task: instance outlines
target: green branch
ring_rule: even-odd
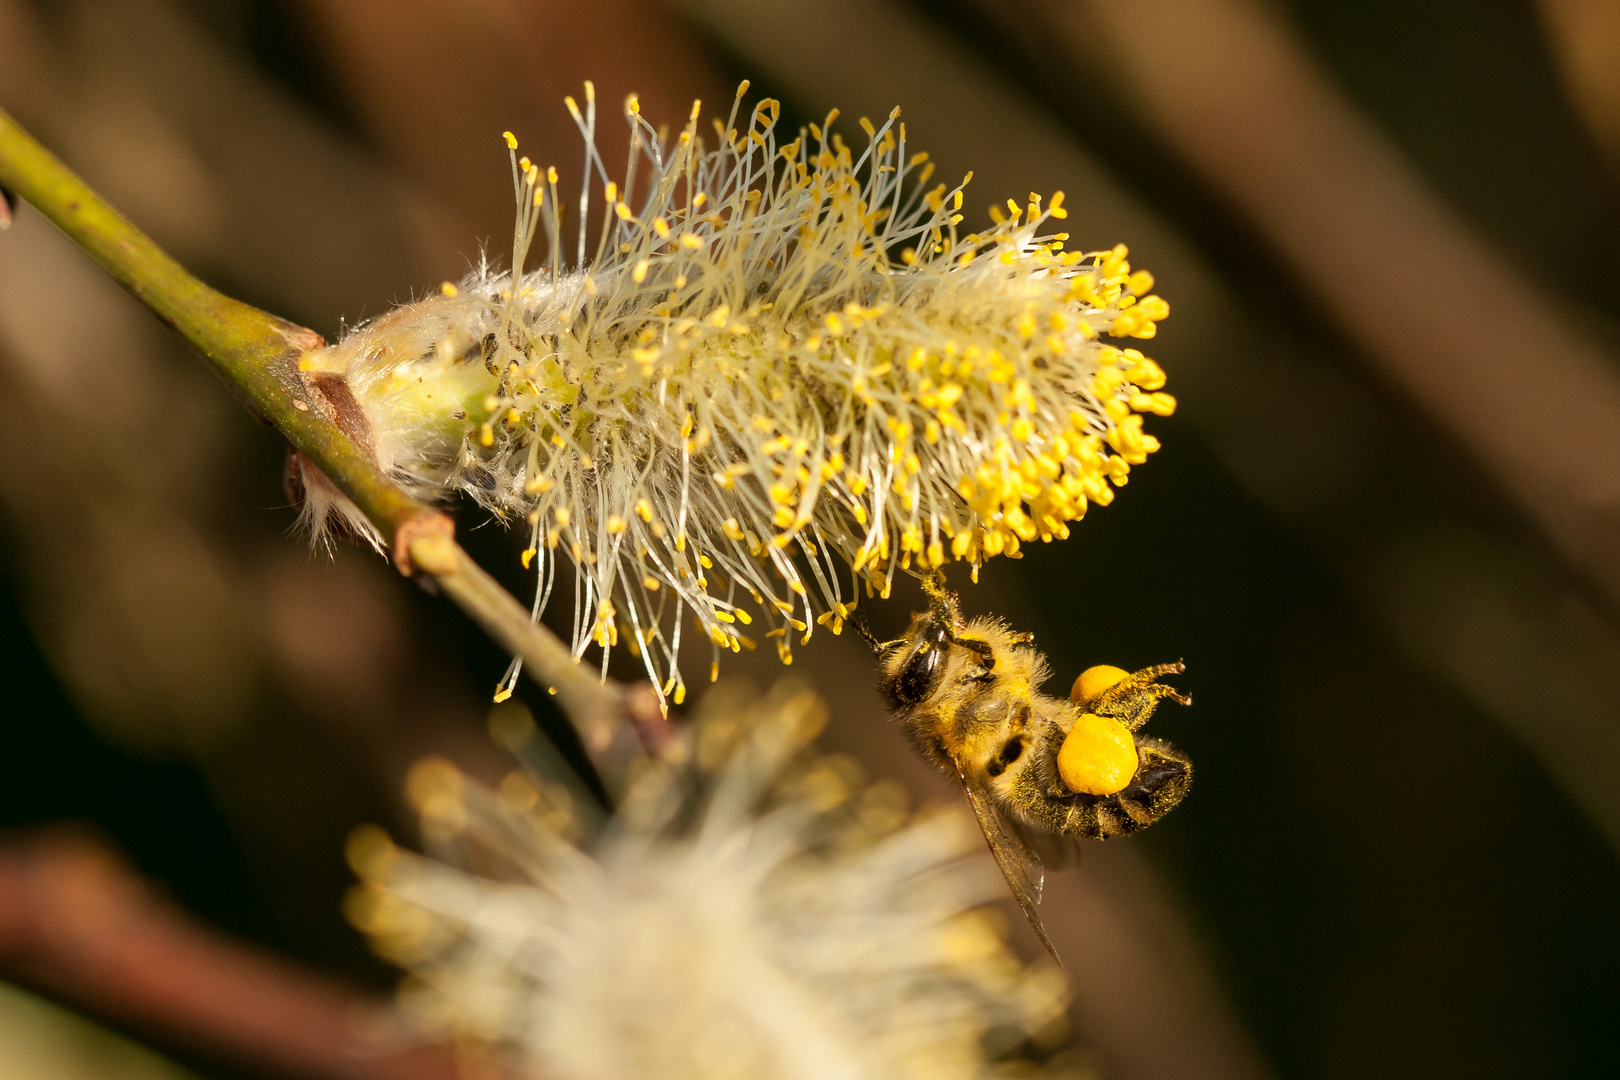
[[[651,738],[660,732],[661,714],[650,688],[629,688],[600,680],[582,668],[558,638],[539,624],[453,541],[454,525],[443,512],[416,499],[390,480],[340,425],[326,398],[298,367],[303,354],[325,343],[317,333],[225,296],[192,276],[0,109],[0,185],[35,207],[141,302],[190,341],[260,416],[343,491],[391,543],[394,559],[403,574],[425,574],[502,646],[522,658],[532,679],[553,690],[599,762],[610,766],[624,755],[623,719],[634,719],[633,729]]]
[[[319,334],[223,295],[194,277],[27,133],[6,112],[0,110],[0,184],[35,207],[148,308],[192,342],[262,417],[279,430],[296,450],[318,464],[388,538],[413,519],[442,517],[439,511],[411,497],[381,474],[364,452],[322,412],[323,401],[307,386],[297,366],[301,353],[324,344]]]

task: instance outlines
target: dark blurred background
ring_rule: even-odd
[[[1174,309],[1152,346],[1182,407],[1155,427],[1165,449],[1067,541],[990,565],[963,601],[1035,632],[1063,684],[1093,662],[1134,667],[1185,656],[1195,706],[1154,720],[1200,770],[1190,799],[1143,837],[1097,849],[1050,885],[1045,916],[1075,978],[1075,1028],[1097,1073],[1122,1080],[1401,1077],[1539,1078],[1620,1076],[1620,5],[1600,0],[1097,1],[924,0],[0,0],[0,102],[181,260],[216,286],[330,335],[464,272],[483,238],[503,254],[511,201],[500,131],[576,176],[580,146],[560,99],[590,77],[609,112],[633,89],[649,118],[681,121],[693,96],[716,111],[744,76],[800,123],[838,105],[848,120],[902,106],[910,138],[950,176],[975,170],[968,208],[1064,189],[1073,248],[1127,243]],[[26,207],[0,239],[0,828],[0,1074],[9,1077],[342,1076],[347,1065],[277,1054],[275,1025],[230,1016],[234,1000],[378,1001],[394,979],[342,921],[343,836],[366,820],[412,835],[399,794],[404,768],[430,751],[491,777],[504,768],[484,729],[487,697],[506,660],[449,608],[358,548],[313,556],[291,532],[278,437],[251,420],[195,357]],[[866,684],[870,661],[855,642],[822,636],[797,657],[838,708],[830,740],[930,800],[951,792],[910,756]],[[74,906],[138,883],[149,922],[196,949],[156,948],[139,964],[94,935],[124,909]],[[140,981],[180,954],[208,974],[216,1015]],[[462,510],[469,546],[522,595],[514,542]],[[914,597],[898,594],[873,622],[897,630]],[[567,742],[561,722],[524,686],[541,725]]]

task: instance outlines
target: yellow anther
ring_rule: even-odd
[[[1170,394],[1159,392],[1150,395],[1138,394],[1132,396],[1131,401],[1132,408],[1141,411],[1151,412],[1161,416],[1169,416],[1174,413],[1176,406],[1176,399]],[[1146,399],[1139,405],[1138,399]]]
[[[1163,387],[1166,381],[1164,373],[1156,363],[1133,350],[1128,350],[1125,356],[1129,357],[1131,353],[1136,353],[1134,369],[1128,375],[1131,382],[1145,391],[1155,391]]]
[[[1111,251],[1104,253],[1098,268],[1101,275],[1105,278],[1112,278],[1128,272],[1128,247],[1123,244],[1118,244]]]
[[[518,140],[511,131],[504,131],[503,137],[509,149],[514,150],[518,147]]]
[[[442,294],[448,297],[453,297],[457,295],[459,290],[455,284],[449,281],[444,281],[441,285],[441,290]]]

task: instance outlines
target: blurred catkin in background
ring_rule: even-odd
[[[1181,400],[1155,461],[1116,505],[1077,524],[1070,540],[988,568],[963,601],[1033,631],[1060,673],[1185,655],[1199,702],[1167,730],[1200,764],[1199,790],[1150,836],[1101,849],[1050,886],[1044,917],[1072,967],[1075,1027],[1106,1075],[1602,1076],[1620,1066],[1620,872],[1620,613],[1620,256],[1615,155],[1620,43],[1603,3],[1147,3],[655,3],[55,2],[0,1],[0,101],[177,256],[214,284],[329,334],[465,274],[483,237],[503,253],[511,206],[501,130],[577,185],[577,137],[560,99],[590,77],[607,103],[637,90],[645,115],[677,127],[693,97],[725,102],[739,77],[784,103],[786,129],[840,107],[851,121],[903,106],[910,137],[951,178],[972,169],[970,224],[1007,197],[1063,189],[1077,249],[1127,244],[1176,306],[1154,348]],[[431,750],[491,782],[504,771],[479,705],[507,661],[360,549],[314,560],[289,536],[278,440],[253,425],[179,344],[25,207],[0,241],[0,472],[7,563],[0,805],[7,825],[90,821],[202,919],[377,989],[391,980],[341,922],[342,836],[364,819],[410,834],[396,797],[407,764]],[[869,690],[871,659],[847,636],[817,638],[795,661],[831,699],[831,741],[928,798],[949,794],[913,759]],[[220,1076],[230,1057],[55,986],[44,988]],[[519,593],[521,535],[468,533]],[[3,1013],[8,1030],[47,1031],[51,1014],[29,1003]],[[919,600],[898,590],[876,621],[895,631]],[[541,694],[531,702],[543,725],[565,738]]]

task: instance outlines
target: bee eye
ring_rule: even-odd
[[[917,705],[935,691],[944,670],[943,661],[946,655],[947,636],[943,629],[929,624],[909,652],[892,673],[880,681],[880,689],[890,701],[891,706],[898,708]]]
[[[929,695],[938,679],[943,651],[925,643],[909,656],[891,679],[885,681],[882,688],[896,706],[916,705]]]

